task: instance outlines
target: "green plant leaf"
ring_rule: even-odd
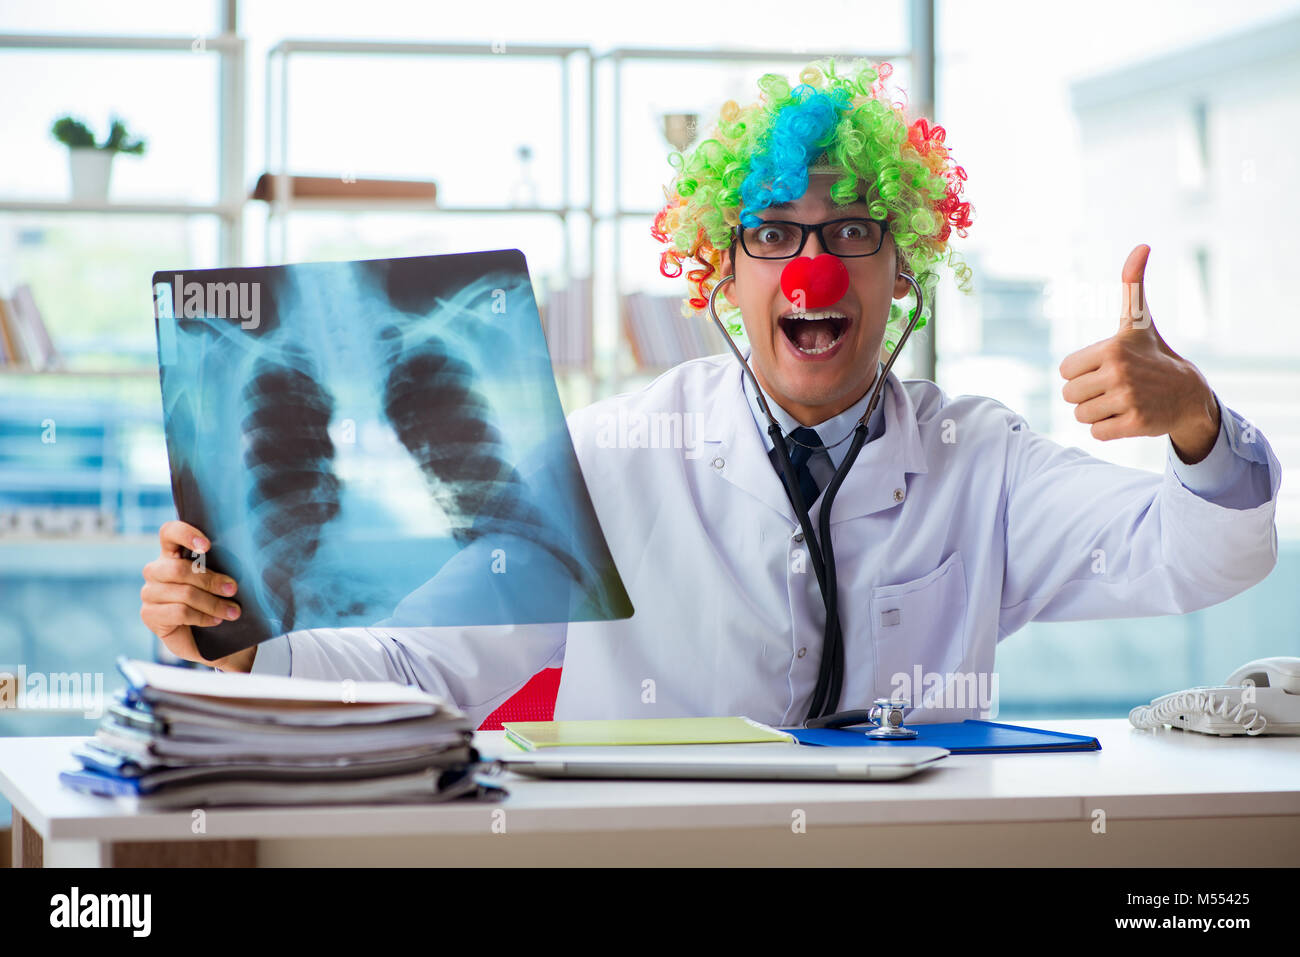
[[[74,116],[67,115],[56,119],[51,128],[51,133],[56,140],[71,148],[95,148],[95,136],[86,124]]]
[[[138,138],[132,139],[124,122],[115,115],[112,120],[108,136],[98,148],[107,150],[135,155],[143,155],[145,148],[145,140]]]
[[[111,152],[119,152],[143,156],[146,146],[146,141],[138,137],[132,137],[123,121],[115,115],[112,119],[109,133],[102,143],[96,144],[93,131],[80,119],[74,116],[68,115],[56,119],[51,128],[51,133],[55,139],[71,149],[84,148],[94,148]]]

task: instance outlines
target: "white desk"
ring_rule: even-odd
[[[889,783],[791,783],[537,780],[506,773],[502,779],[512,793],[506,801],[424,806],[206,810],[205,834],[193,834],[191,812],[133,812],[128,805],[71,792],[57,783],[57,770],[77,766],[68,753],[76,738],[0,738],[0,791],[15,807],[15,862],[86,866],[132,863],[258,863],[262,865],[879,865],[1300,865],[1300,737],[1218,738],[1176,731],[1138,732],[1121,720],[1031,722],[1033,726],[1096,736],[1102,752],[953,756],[910,779]],[[498,732],[480,732],[475,741],[485,755],[511,747]]]

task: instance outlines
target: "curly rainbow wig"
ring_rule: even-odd
[[[964,238],[972,221],[972,205],[960,198],[967,172],[953,162],[944,141],[946,131],[922,118],[909,122],[904,104],[891,102],[885,82],[893,71],[891,64],[852,60],[839,73],[833,57],[806,65],[793,89],[785,77],[771,72],[759,78],[760,98],[746,108],[728,100],[710,134],[685,154],[674,151],[667,159],[677,171],[650,232],[667,247],[660,257],[660,271],[669,279],[682,276],[684,261],[695,265],[686,274],[691,293],[683,304],[683,315],[707,308],[709,297],[720,279],[723,253],[734,241],[736,228],[758,225],[761,211],[775,204],[797,200],[808,188],[810,167],[827,168],[841,174],[830,189],[833,202],[844,204],[860,199],[868,204],[870,217],[886,221],[900,256],[899,266],[912,274],[926,293],[926,309],[916,328],[925,325],[938,275],[935,267],[946,258],[962,292],[971,292],[971,269],[949,247],[952,232]],[[883,345],[892,353],[911,312],[892,302]],[[718,297],[719,314],[734,335],[743,335],[738,309]]]

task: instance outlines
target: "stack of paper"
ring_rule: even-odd
[[[484,778],[497,770],[494,762],[481,762],[466,715],[452,704],[419,689],[388,682],[323,681],[248,674],[225,674],[122,659],[117,663],[128,684],[107,711],[94,737],[73,752],[83,769],[61,773],[63,784],[87,793],[136,797],[141,807],[159,808],[241,804],[317,804],[445,801],[459,796],[498,797],[505,792]]]

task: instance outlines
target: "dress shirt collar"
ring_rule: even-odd
[[[879,382],[883,371],[883,362],[878,362],[877,375],[862,397],[842,413],[814,426],[823,444],[839,443],[826,450],[834,467],[838,469],[848,451],[854,426],[864,413],[872,391]],[[749,377],[742,375],[745,394],[755,422],[770,453],[774,447],[768,431],[769,423],[760,406]],[[788,435],[801,425],[763,390],[764,397],[784,435]],[[885,430],[885,398],[883,392],[868,424],[867,443],[879,437]]]

